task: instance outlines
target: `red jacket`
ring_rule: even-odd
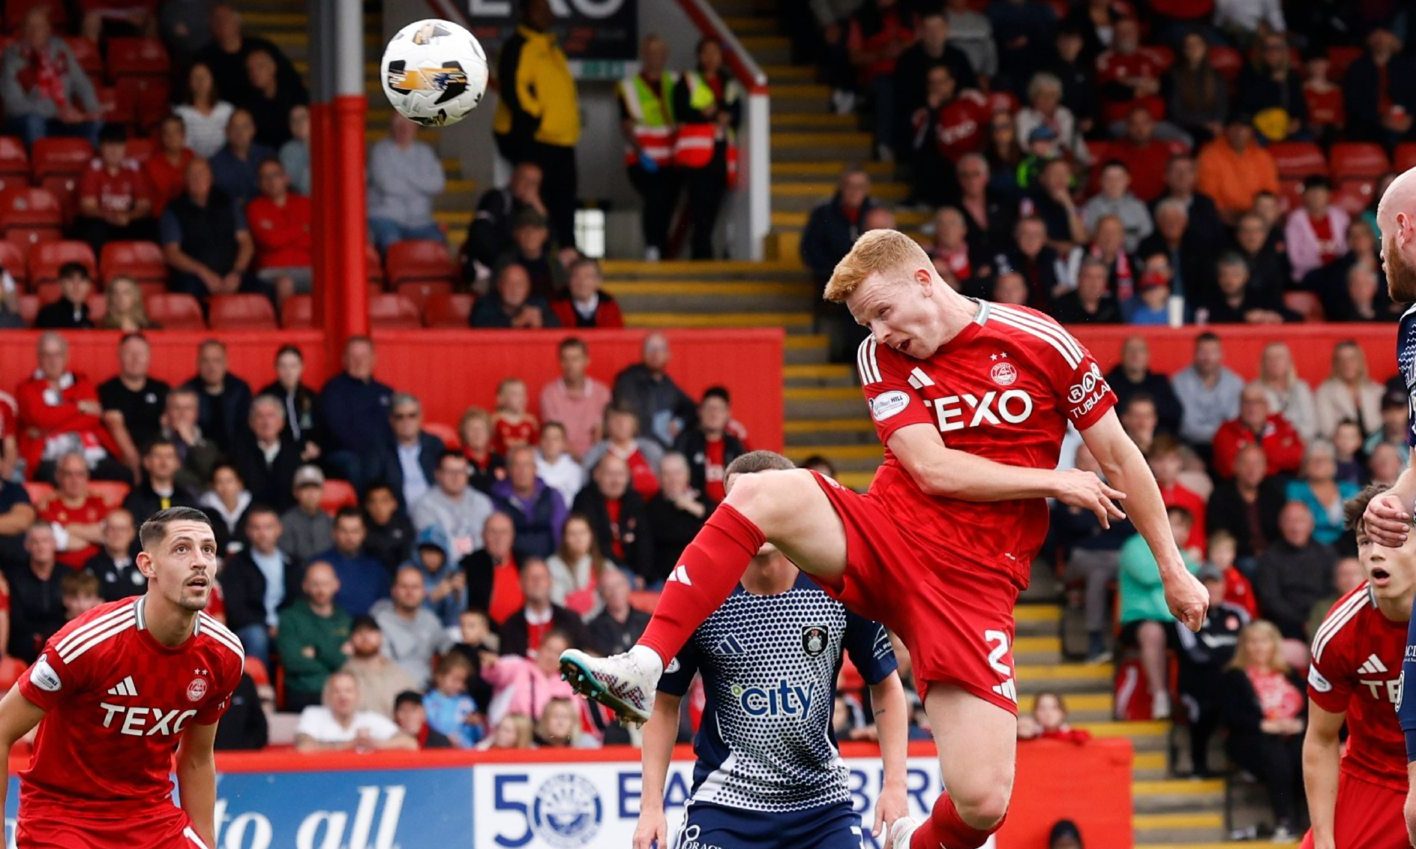
[[[15,392],[19,408],[19,449],[31,476],[43,457],[47,439],[65,433],[78,433],[85,449],[100,446],[111,455],[118,454],[118,448],[99,416],[82,412],[77,405],[84,400],[99,403],[95,385],[81,373],[67,372],[61,380],[61,387],[57,392],[51,389],[49,381],[38,374],[22,382]]]
[[[595,312],[589,322],[582,320],[575,310],[573,302],[568,298],[558,298],[551,303],[551,310],[563,328],[581,328],[585,327],[602,328],[624,328],[624,320],[619,306],[613,298],[601,290]]]
[[[1233,476],[1235,459],[1239,450],[1248,445],[1258,443],[1266,455],[1269,475],[1280,473],[1296,473],[1300,468],[1304,447],[1301,437],[1289,422],[1279,414],[1270,416],[1262,433],[1257,435],[1239,419],[1227,421],[1218,429],[1213,439],[1213,458],[1216,471],[1222,477],[1227,479]]]

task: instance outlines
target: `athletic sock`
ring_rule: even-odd
[[[724,602],[738,584],[751,560],[766,541],[765,536],[757,526],[728,504],[720,504],[680,557],[676,566],[668,577],[650,622],[637,644],[654,650],[667,667],[700,624]]]
[[[979,849],[993,833],[1002,825],[1002,819],[991,828],[986,830],[975,829],[963,821],[947,791],[937,799],[928,818],[911,836],[910,849]]]

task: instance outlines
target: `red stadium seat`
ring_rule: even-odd
[[[280,308],[281,326],[285,328],[310,328],[314,326],[313,313],[313,296],[308,294],[299,294],[290,296],[283,301]]]
[[[1380,145],[1372,143],[1340,142],[1333,145],[1330,152],[1330,172],[1333,180],[1338,181],[1357,177],[1378,178],[1391,168],[1385,152]]]
[[[0,192],[0,229],[6,239],[26,250],[41,241],[61,239],[62,211],[58,200],[53,193],[44,188],[18,187]]]
[[[357,494],[353,486],[347,481],[339,479],[329,478],[324,483],[320,504],[320,508],[324,511],[332,514],[342,507],[351,506],[358,506]]]
[[[1302,181],[1297,179],[1281,179],[1280,184],[1280,205],[1285,212],[1297,209],[1302,206]]]
[[[117,79],[114,85],[117,110],[126,117],[128,122],[137,125],[140,130],[147,131],[156,126],[171,110],[171,87],[166,78],[150,76],[125,76]]]
[[[408,297],[395,293],[381,293],[370,298],[369,310],[370,324],[374,327],[385,329],[398,329],[417,328],[422,326],[418,306]]]
[[[95,86],[100,112],[106,121],[121,124],[130,124],[134,122],[135,116],[132,104],[121,102],[116,89],[111,86]]]
[[[91,80],[102,79],[103,61],[97,44],[87,38],[80,36],[66,36],[63,40],[73,53],[81,68]]]
[[[38,298],[41,305],[47,305],[56,301],[62,297],[62,287],[57,281],[51,280],[45,282],[41,282],[34,285],[33,289]]]
[[[40,7],[47,9],[50,22],[56,32],[62,32],[68,23],[67,4],[60,0],[8,0],[4,4],[4,31],[9,32],[17,32],[26,14],[33,8]]]
[[[146,312],[151,320],[166,329],[204,330],[206,326],[199,302],[189,294],[163,292],[159,294],[145,297]]]
[[[44,482],[36,481],[25,481],[23,485],[32,504],[39,506],[48,501],[54,495],[54,489],[52,485]]]
[[[270,686],[271,682],[268,667],[258,658],[253,656],[245,658],[245,672],[251,677],[253,682],[258,686]]]
[[[1231,47],[1220,45],[1211,45],[1208,54],[1210,63],[1228,82],[1233,83],[1243,69],[1245,62],[1244,58],[1239,51]]]
[[[1406,142],[1397,145],[1394,154],[1393,171],[1400,173],[1416,166],[1416,142]]]
[[[105,294],[95,293],[89,296],[87,300],[90,319],[96,324],[100,322],[106,315],[107,301]]]
[[[121,275],[132,277],[140,283],[151,282],[165,284],[168,276],[168,269],[160,246],[153,242],[133,241],[116,241],[105,244],[102,248],[99,259],[99,271],[105,281]]]
[[[1351,215],[1356,215],[1366,208],[1371,204],[1375,188],[1375,180],[1368,178],[1352,178],[1342,180],[1337,183],[1333,195],[1333,202]]]
[[[50,191],[55,197],[60,205],[62,220],[66,226],[72,223],[77,215],[79,204],[79,185],[80,175],[50,175],[39,181],[40,186]]]
[[[104,481],[94,480],[89,483],[89,489],[91,494],[99,496],[109,508],[114,509],[121,507],[131,488],[128,484],[118,481]]]
[[[33,294],[24,294],[19,296],[19,315],[25,325],[29,327],[33,325],[40,307],[40,302],[38,296]]]
[[[29,158],[23,143],[18,137],[10,136],[0,136],[0,176],[7,177],[22,176],[27,177],[30,173]]]
[[[15,245],[0,238],[0,270],[8,271],[22,289],[29,278],[23,251]]]
[[[1340,82],[1345,76],[1347,70],[1353,62],[1363,54],[1362,48],[1353,46],[1330,46],[1326,52],[1330,63],[1328,77],[1332,82]]]
[[[107,41],[107,67],[109,78],[116,80],[123,77],[142,76],[164,76],[168,74],[170,66],[168,54],[161,41],[155,38],[127,37],[112,37]]]
[[[156,144],[152,138],[145,136],[129,138],[126,143],[126,152],[128,157],[139,163],[143,163],[152,156],[156,148]]]
[[[95,151],[86,139],[66,137],[50,137],[37,140],[34,144],[32,152],[32,174],[37,182],[54,175],[78,175],[88,168],[95,156]]]
[[[215,294],[210,298],[208,321],[212,330],[232,330],[247,329],[274,330],[277,326],[275,312],[270,300],[262,294]]]
[[[1310,142],[1278,142],[1269,146],[1268,150],[1275,162],[1280,177],[1284,179],[1299,179],[1318,174],[1326,174],[1328,170],[1327,162],[1318,146]]]
[[[1305,321],[1321,322],[1325,318],[1321,302],[1314,293],[1301,291],[1284,292],[1283,298],[1285,306],[1290,310],[1297,313],[1303,317]]]
[[[422,427],[428,433],[439,438],[443,443],[445,448],[449,450],[461,450],[460,437],[455,427],[440,422],[424,421]]]
[[[396,293],[411,299],[421,313],[427,298],[435,294],[451,294],[452,286],[450,282],[442,280],[431,280],[427,281],[407,281],[400,283],[396,286]]]
[[[410,281],[446,281],[450,285],[456,281],[458,274],[454,260],[443,242],[434,240],[408,240],[394,243],[389,247],[386,265],[386,276],[389,283],[394,284]]]
[[[455,293],[447,295],[431,294],[424,303],[424,324],[431,328],[467,328],[474,298],[472,294]]]
[[[32,285],[37,285],[50,281],[58,280],[60,269],[65,263],[76,262],[83,264],[91,276],[95,275],[97,265],[90,246],[86,242],[67,240],[39,243],[29,254],[29,276]]]

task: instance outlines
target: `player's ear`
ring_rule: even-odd
[[[929,294],[933,283],[933,278],[932,269],[921,267],[916,269],[914,276],[915,281],[922,286],[925,291],[925,294]]]
[[[155,565],[150,554],[145,550],[140,550],[135,559],[135,563],[142,575],[150,580],[155,577]]]

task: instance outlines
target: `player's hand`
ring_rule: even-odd
[[[1095,514],[1103,528],[1109,529],[1111,519],[1122,520],[1127,517],[1116,503],[1126,498],[1124,493],[1108,485],[1092,472],[1075,469],[1059,470],[1056,499],[1066,505],[1087,510]]]
[[[1167,605],[1173,616],[1193,632],[1197,632],[1204,623],[1209,603],[1209,592],[1198,579],[1187,571],[1181,571],[1163,579]]]
[[[1363,526],[1368,536],[1378,545],[1389,548],[1397,548],[1404,544],[1412,526],[1412,517],[1411,512],[1398,496],[1389,491],[1370,500],[1363,517]]]
[[[1413,787],[1408,793],[1404,806],[1404,817],[1409,841],[1413,847],[1416,847],[1416,787]]]
[[[872,829],[872,835],[878,838],[883,836],[888,828],[897,820],[908,815],[908,804],[906,791],[903,786],[891,787],[883,788],[877,800],[875,817]]]
[[[642,808],[639,817],[633,837],[632,844],[633,849],[667,849],[666,832],[666,820],[662,809],[654,809]]]

